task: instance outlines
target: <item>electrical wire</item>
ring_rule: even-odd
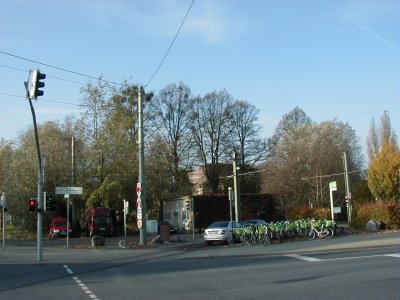
[[[23,60],[31,62],[59,70],[69,73],[77,75],[91,79],[103,81],[114,85],[124,86],[126,84],[123,84],[103,79],[99,77],[96,77],[78,72],[59,67],[45,63],[20,56],[10,53],[0,50],[0,53],[6,55]]]
[[[49,102],[57,103],[61,104],[65,104],[70,105],[82,107],[83,106],[87,106],[83,104],[77,104],[69,102],[56,100],[45,99],[41,98],[40,101]],[[9,96],[9,97],[22,98],[26,98],[26,96],[17,95],[13,94],[11,94],[0,92],[0,95]]]
[[[115,85],[124,86],[127,84],[123,84],[112,81],[106,80],[99,77],[96,77],[82,73],[63,68],[38,61],[7,52],[0,50],[0,53],[6,55],[23,60],[31,62],[38,64],[69,73],[77,75],[91,79],[103,81]],[[192,1],[177,31],[166,52],[161,61],[152,75],[144,87],[147,87],[157,74],[170,52],[184,24],[192,7],[194,4],[194,0]],[[49,77],[65,81],[82,85],[86,85],[86,83],[82,83],[75,81],[70,80],[57,77],[53,77],[49,76]],[[4,65],[0,65],[0,66],[21,71],[26,72],[28,71],[18,68]],[[1,94],[5,93],[0,93]]]
[[[145,86],[146,88],[156,75],[164,62],[177,38],[183,26],[192,7],[194,3],[194,0],[192,0],[192,1],[188,9],[184,18],[181,23],[181,24],[174,37],[170,45],[161,61],[153,74]]]
[[[53,76],[47,76],[47,78],[51,78],[56,79],[62,81],[73,83],[80,85],[86,86],[87,84],[87,82],[80,82],[67,79]],[[25,73],[29,73],[29,70],[22,69],[15,67],[14,67],[7,65],[0,64],[0,68],[1,67],[7,68],[20,71]]]

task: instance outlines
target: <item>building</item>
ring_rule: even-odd
[[[192,195],[188,195],[170,199],[163,200],[163,220],[169,222],[172,226],[177,226],[179,231],[193,231],[193,225],[193,195],[202,195],[204,190],[204,186],[206,182],[206,178],[203,167],[200,167],[198,170],[188,173],[188,177],[190,182],[192,186]]]

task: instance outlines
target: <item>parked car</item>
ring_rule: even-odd
[[[234,228],[240,227],[241,226],[238,222],[234,221],[223,221],[219,221],[213,223],[204,230],[204,239],[207,245],[211,245],[214,242],[227,242],[231,231],[233,228],[233,234],[235,242],[236,241],[240,241],[240,237],[235,235],[235,231]]]
[[[50,230],[49,234],[51,238],[64,237],[68,236],[67,235],[67,219],[62,217],[53,217],[50,224]],[[69,236],[72,235],[72,230],[70,226],[68,226],[68,234]]]
[[[242,226],[253,225],[268,225],[268,224],[265,220],[261,219],[248,219],[250,220],[246,220],[240,221],[240,225]]]
[[[160,232],[160,225],[168,225],[169,227],[169,233],[172,234],[176,234],[178,231],[178,227],[170,224],[168,221],[161,221],[160,223],[159,221],[158,228],[158,232]]]

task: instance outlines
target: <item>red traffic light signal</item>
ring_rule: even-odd
[[[31,198],[28,200],[29,212],[36,212],[37,210],[37,199],[33,198]]]

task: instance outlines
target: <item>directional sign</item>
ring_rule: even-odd
[[[336,191],[337,190],[336,181],[331,182],[329,183],[330,191]]]
[[[83,188],[81,187],[56,187],[56,194],[60,195],[71,194],[82,194],[83,192]]]

